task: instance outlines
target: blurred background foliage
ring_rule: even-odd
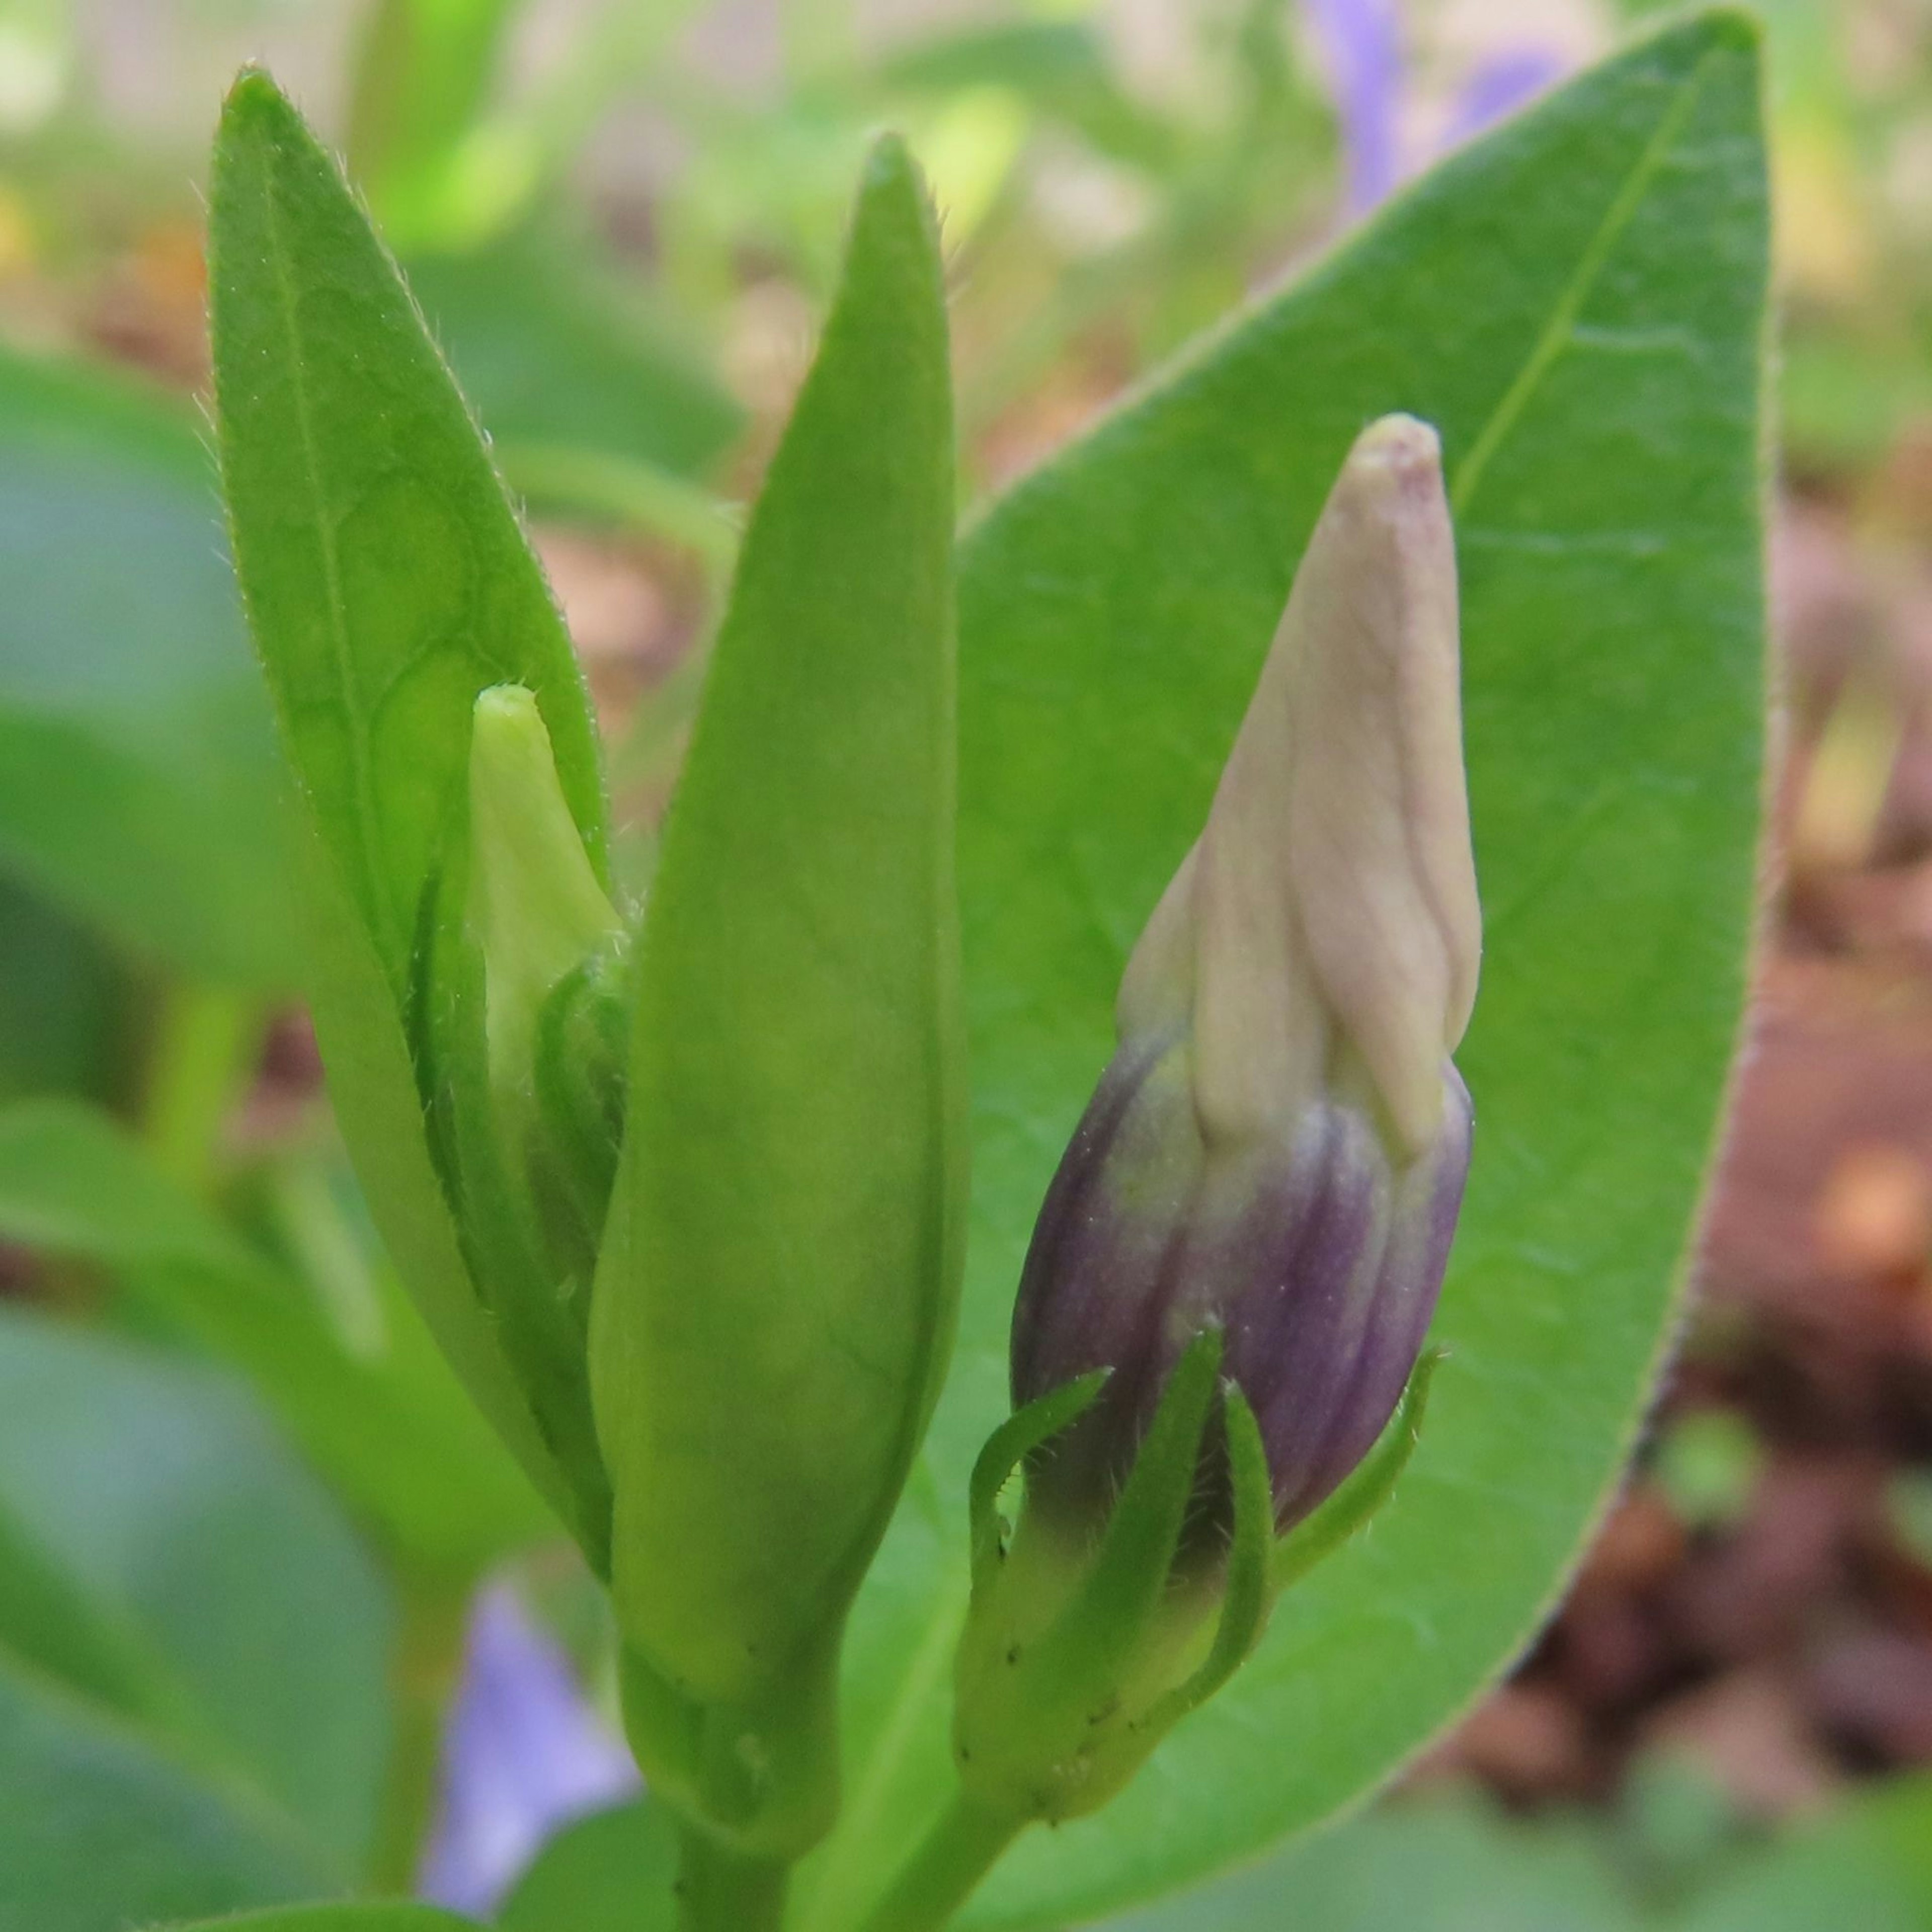
[[[968,501],[1053,448],[1163,356],[1365,215],[1404,178],[1611,44],[1646,7],[1597,0],[0,0],[0,1928],[79,1932],[379,1882],[488,1907],[560,1820],[624,1797],[598,1602],[436,1357],[376,1247],[332,1132],[297,992],[303,943],[283,897],[280,779],[226,570],[197,401],[207,377],[198,179],[219,96],[242,59],[266,59],[346,152],[532,518],[613,742],[630,883],[643,885],[746,497],[806,364],[859,154],[882,123],[908,133],[944,212]],[[1700,1262],[1706,1289],[1650,1441],[1567,1606],[1514,1677],[1367,1816],[1136,1928],[1308,1928],[1932,1927],[1932,0],[1766,0],[1779,211],[1780,454],[1773,560],[1790,722],[1756,1035]],[[504,1922],[598,1924],[600,1874],[654,1855],[643,1814],[620,1809],[559,1838],[511,1899]]]

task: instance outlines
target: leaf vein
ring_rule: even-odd
[[[362,886],[370,916],[386,924],[385,896],[380,892],[374,856],[376,815],[357,668],[350,640],[336,532],[324,490],[304,355],[304,340],[279,203],[278,173],[272,165],[263,170],[263,208],[268,247],[289,354],[290,380],[300,452],[302,472],[310,497],[323,582],[325,621],[340,692],[355,798],[356,848]]]
[[[1621,237],[1688,123],[1714,51],[1706,54],[1676,88],[1670,104],[1587,244],[1532,350],[1458,467],[1450,490],[1452,508],[1459,518],[1464,514],[1492,457],[1520,419],[1537,388],[1569,345],[1585,304]]]

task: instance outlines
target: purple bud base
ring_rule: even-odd
[[[1012,1337],[1012,1396],[1017,1407],[1096,1367],[1113,1371],[1094,1408],[1030,1464],[1029,1500],[1060,1518],[1097,1522],[1124,1483],[1173,1366],[1192,1335],[1216,1324],[1225,1334],[1223,1368],[1253,1408],[1266,1449],[1278,1532],[1292,1527],[1325,1499],[1366,1454],[1389,1420],[1418,1358],[1434,1312],[1460,1206],[1470,1151],[1471,1112],[1466,1088],[1445,1060],[1444,1124],[1432,1148],[1403,1168],[1393,1167],[1374,1120],[1352,1102],[1331,1096],[1309,1110],[1287,1142],[1230,1150],[1204,1147],[1193,1115],[1184,1043],[1156,1041],[1123,1047],[1103,1077],[1048,1192],[1022,1274]],[[1231,1506],[1217,1444],[1210,1442],[1190,1547],[1220,1547],[1231,1528]]]

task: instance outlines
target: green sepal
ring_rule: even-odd
[[[1111,1370],[1100,1368],[1065,1384],[1018,1410],[993,1432],[976,1459],[969,1486],[969,1519],[973,1583],[976,1592],[984,1587],[1004,1554],[1010,1526],[998,1510],[998,1495],[1022,1462],[1072,1423],[1090,1407],[1112,1373]]]
[[[1110,1514],[1098,1553],[1082,1585],[1042,1648],[1042,1668],[1070,1701],[1084,1701],[1118,1681],[1133,1660],[1168,1588],[1189,1509],[1198,1485],[1203,1438],[1219,1388],[1223,1340],[1219,1328],[1208,1328],[1194,1336],[1174,1366],[1120,1495]]]
[[[1152,1722],[1197,1655],[1200,1625],[1215,1601],[1215,1566],[1178,1565],[1189,1511],[1198,1492],[1204,1450],[1218,1394],[1222,1336],[1213,1328],[1196,1335],[1175,1366],[1120,1498],[1098,1532],[1026,1506],[1004,1562],[976,1549],[977,1577],[956,1670],[955,1755],[962,1784],[975,1802],[1000,1816],[1058,1821],[1094,1810],[1130,1778],[1160,1736]],[[1093,1400],[1100,1384],[1090,1376],[1068,1384],[1012,1418],[982,1451],[980,1539],[1016,1444],[1030,1435],[1046,1442],[1043,1418],[1066,1424]],[[1041,1417],[1046,1403],[1058,1404],[1058,1418]]]
[[[1094,1811],[1124,1786],[1176,1723],[1216,1695],[1256,1648],[1281,1590],[1346,1540],[1386,1502],[1412,1450],[1437,1355],[1421,1358],[1390,1422],[1364,1463],[1307,1522],[1278,1540],[1267,1451],[1252,1409],[1238,1386],[1220,1382],[1222,1336],[1213,1329],[1198,1334],[1177,1364],[1119,1498],[1096,1534],[1027,1503],[1008,1548],[996,1498],[1013,1469],[1091,1405],[1104,1373],[1066,1384],[1016,1414],[988,1439],[975,1466],[970,1496],[973,1591],[956,1675],[955,1755],[962,1785],[974,1803],[1009,1819],[1060,1822]],[[1232,1534],[1223,1558],[1189,1540],[1187,1517],[1214,1455],[1222,1454],[1232,1502]]]
[[[1196,1672],[1154,1708],[1148,1720],[1148,1728],[1160,1734],[1214,1694],[1240,1668],[1264,1633],[1276,1594],[1271,1582],[1271,1561],[1275,1545],[1274,1503],[1266,1450],[1253,1412],[1239,1387],[1230,1381],[1223,1389],[1223,1413],[1234,1522],[1220,1614],[1210,1652]]]
[[[1292,1585],[1351,1538],[1388,1501],[1416,1446],[1433,1376],[1445,1352],[1435,1348],[1420,1358],[1390,1419],[1363,1461],[1321,1506],[1275,1544],[1269,1584],[1271,1598]]]

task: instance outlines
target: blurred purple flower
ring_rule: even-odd
[[[442,1810],[421,1872],[419,1889],[423,1898],[460,1912],[488,1912],[548,1837],[565,1822],[632,1795],[639,1786],[638,1774],[622,1744],[587,1704],[562,1648],[536,1626],[511,1588],[496,1584],[481,1593],[472,1618],[464,1677],[446,1732]]]
[[[1343,138],[1349,210],[1359,214],[1373,207],[1390,193],[1400,178],[1399,118],[1404,70],[1399,0],[1304,0],[1308,20],[1323,52],[1334,85]]]
[[[1513,111],[1562,76],[1569,64],[1551,48],[1526,46],[1504,49],[1492,55],[1470,74],[1457,94],[1444,129],[1444,146],[1453,147],[1475,136]]]

